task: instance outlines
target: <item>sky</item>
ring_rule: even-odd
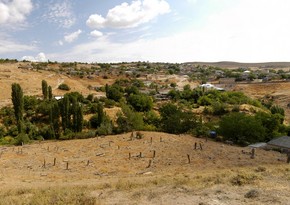
[[[198,61],[216,62],[221,61],[254,62],[290,61],[290,0],[284,0],[136,0],[0,0],[0,58],[5,58],[45,62],[46,61],[104,63],[145,61],[178,63]]]

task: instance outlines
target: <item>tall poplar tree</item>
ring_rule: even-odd
[[[60,106],[61,110],[60,108],[61,113],[62,125],[64,131],[68,128],[70,128],[70,102],[69,97],[68,95],[64,95],[64,97],[60,102]]]
[[[52,87],[50,86],[48,86],[48,99],[51,101],[53,97],[52,91]]]
[[[48,85],[46,81],[44,80],[42,80],[42,90],[43,98],[45,101],[48,97]]]
[[[23,129],[23,114],[24,106],[23,93],[22,89],[20,85],[16,83],[13,83],[12,86],[12,99],[15,116],[17,122],[18,132],[21,133]]]
[[[57,102],[52,102],[52,104],[50,106],[50,112],[49,117],[51,129],[53,132],[54,138],[59,139],[60,133],[60,127],[59,110],[59,106]]]

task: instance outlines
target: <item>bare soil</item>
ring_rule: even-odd
[[[11,104],[11,87],[12,83],[18,83],[20,84],[25,95],[37,96],[41,97],[42,95],[41,84],[42,80],[46,80],[48,84],[53,88],[53,93],[55,96],[60,95],[65,95],[66,91],[59,90],[58,87],[61,83],[67,84],[72,89],[68,92],[72,92],[76,91],[86,96],[89,94],[96,94],[98,93],[88,88],[89,86],[98,87],[105,85],[106,83],[109,84],[113,83],[116,79],[104,79],[99,76],[92,79],[84,78],[82,79],[78,77],[72,77],[68,75],[59,74],[56,72],[47,71],[43,70],[35,71],[37,70],[27,70],[18,68],[19,65],[24,63],[15,63],[13,64],[0,64],[0,86],[1,90],[0,95],[0,107],[6,106]]]
[[[131,138],[132,133],[81,140],[48,142],[44,141],[18,147],[1,147],[0,170],[0,195],[5,192],[6,202],[13,200],[7,196],[18,198],[11,194],[7,194],[5,190],[23,190],[28,193],[26,201],[31,203],[37,193],[30,190],[63,189],[69,192],[75,188],[86,187],[79,190],[84,193],[84,195],[93,199],[95,204],[289,204],[290,178],[290,167],[286,163],[286,156],[274,151],[256,150],[256,155],[253,160],[250,156],[250,149],[227,145],[186,135],[176,135],[154,132],[141,132],[145,136],[141,139]]]

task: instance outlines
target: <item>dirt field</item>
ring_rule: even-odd
[[[69,85],[71,89],[70,92],[78,91],[85,96],[91,93],[96,93],[93,91],[88,89],[88,86],[99,86],[112,83],[115,79],[106,79],[106,80],[101,77],[97,77],[93,79],[89,79],[85,78],[84,79],[76,78],[71,77],[66,75],[58,74],[55,72],[41,70],[39,71],[34,71],[30,70],[20,69],[17,67],[22,63],[17,63],[13,64],[0,64],[0,86],[1,90],[0,97],[0,107],[11,104],[11,87],[12,83],[19,83],[21,86],[25,95],[42,96],[41,85],[41,80],[46,80],[48,84],[53,88],[53,93],[55,96],[59,95],[63,95],[67,92],[57,89],[61,83],[65,83]]]
[[[19,147],[1,147],[0,170],[0,204],[285,204],[289,204],[290,178],[290,166],[285,163],[287,157],[272,151],[257,150],[255,159],[251,159],[248,148],[242,148],[204,140],[184,135],[175,135],[153,132],[141,132],[145,135],[143,139],[131,139],[131,133],[83,140],[79,140],[52,142],[37,142],[33,144]],[[77,203],[73,199],[76,192],[80,195]],[[193,149],[196,142],[198,149]],[[54,199],[58,196],[59,200]]]

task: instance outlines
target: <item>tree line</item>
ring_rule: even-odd
[[[192,89],[187,84],[181,92],[173,88],[169,93],[170,100],[163,102],[156,102],[154,98],[141,92],[143,86],[141,81],[118,80],[113,85],[107,85],[102,88],[106,94],[105,98],[96,98],[91,94],[85,97],[77,92],[66,93],[60,101],[53,98],[52,89],[44,79],[41,83],[42,93],[42,99],[31,96],[25,96],[19,84],[13,83],[11,89],[13,108],[5,107],[0,110],[0,117],[2,124],[0,128],[0,144],[18,144],[25,143],[31,140],[50,139],[66,139],[94,137],[98,135],[108,135],[140,130],[161,131],[175,134],[188,133],[200,137],[208,137],[211,130],[217,131],[218,135],[217,140],[230,140],[238,144],[244,145],[260,141],[268,141],[275,137],[288,134],[289,128],[283,124],[285,112],[282,108],[272,103],[254,100],[239,92],[221,92],[213,90],[205,90],[200,88]],[[239,108],[243,103],[260,109],[251,115],[243,113]],[[111,119],[103,109],[113,107],[120,107],[115,119]],[[197,108],[203,108],[202,113],[193,112]]]

